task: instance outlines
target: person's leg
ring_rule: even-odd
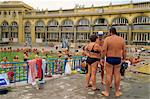
[[[102,91],[102,94],[105,96],[109,96],[110,85],[111,83],[112,78],[113,66],[110,64],[106,62],[106,87],[105,91]]]
[[[90,84],[89,81],[90,83],[91,71],[91,67],[92,66],[88,65],[88,73],[86,75],[86,86],[87,88]]]
[[[101,76],[102,84],[105,84],[104,77],[104,65],[101,65]]]
[[[114,68],[114,72],[115,84],[115,88],[116,92],[115,90],[115,95],[118,96],[122,95],[122,93],[120,91],[120,82],[121,78],[120,71],[120,63],[119,65],[115,65]]]
[[[114,73],[114,67],[112,71],[112,76],[110,84],[110,88],[112,88],[113,77]]]
[[[91,72],[92,84],[92,89],[95,90],[96,90],[96,76],[98,64],[98,62],[93,62],[95,63],[91,64],[91,70],[92,68]]]

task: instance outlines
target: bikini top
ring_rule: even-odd
[[[95,51],[94,48],[95,44],[94,44],[91,51],[88,52],[90,52],[99,54],[101,52],[99,51]]]

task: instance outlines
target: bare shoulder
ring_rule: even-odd
[[[104,41],[108,41],[110,37],[106,37],[104,40]]]

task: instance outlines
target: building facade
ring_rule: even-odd
[[[108,31],[111,26],[116,27],[118,34],[124,38],[128,44],[143,45],[147,45],[150,41],[150,2],[131,3],[127,4],[113,5],[111,4],[107,6],[94,7],[94,6],[87,8],[75,7],[74,9],[70,9],[64,10],[63,9],[57,10],[51,10],[53,11],[45,10],[41,11],[33,9],[32,7],[20,1],[7,1],[3,2],[0,2],[0,41],[3,42],[15,42],[22,43],[26,42],[30,38],[32,38],[32,43],[37,44],[35,43],[54,42],[61,42],[63,38],[64,39],[67,38],[70,42],[75,43],[85,43],[87,42],[90,35],[93,34],[97,33],[98,31],[102,31],[107,35]]]

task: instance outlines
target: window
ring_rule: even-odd
[[[73,26],[73,21],[68,19],[66,19],[63,23],[62,25],[65,26]]]
[[[89,25],[90,24],[89,20],[85,19],[80,19],[78,23],[78,25]]]
[[[4,11],[4,17],[6,17],[7,13],[8,12]]]
[[[128,24],[128,20],[126,18],[120,17],[113,20],[113,25],[127,25]]]
[[[135,24],[150,24],[150,17],[144,16],[138,16],[140,17],[136,17],[133,22]]]
[[[52,20],[48,22],[48,26],[58,26],[58,22],[56,20]]]
[[[107,25],[108,24],[106,19],[102,18],[98,18],[100,19],[96,19],[94,23],[96,25]]]

